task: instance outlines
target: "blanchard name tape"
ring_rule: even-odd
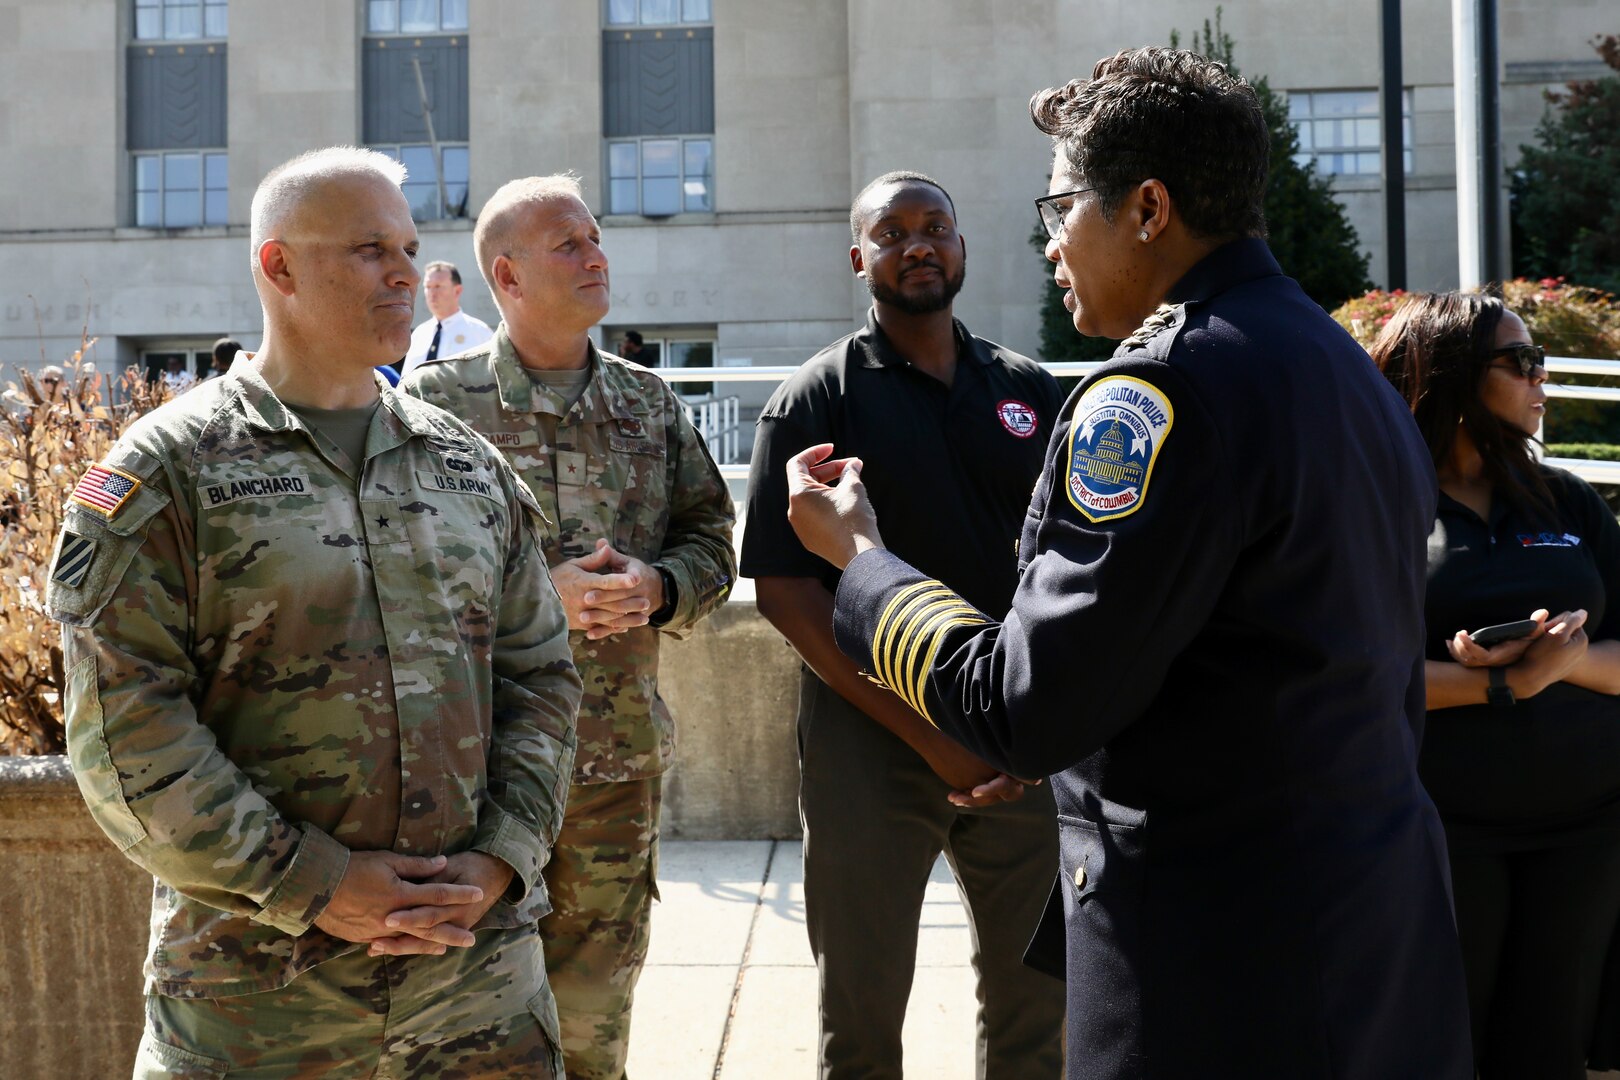
[[[307,475],[298,474],[249,476],[200,488],[204,506],[217,506],[247,498],[258,498],[309,494]]]

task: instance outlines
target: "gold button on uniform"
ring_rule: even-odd
[[[1086,882],[1086,872],[1083,865],[1076,868],[1074,875],[1074,882],[1077,889],[1084,889]]]

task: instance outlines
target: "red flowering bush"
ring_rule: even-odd
[[[1524,320],[1533,340],[1551,356],[1597,359],[1620,359],[1620,302],[1600,289],[1568,283],[1565,279],[1548,277],[1537,280],[1520,278],[1501,283],[1499,290],[1506,306]],[[1555,398],[1549,405],[1545,434],[1548,442],[1620,445],[1620,404]],[[1346,302],[1333,312],[1333,317],[1368,349],[1390,318],[1412,293],[1374,291]],[[1607,386],[1620,384],[1617,377],[1554,375],[1555,382]]]

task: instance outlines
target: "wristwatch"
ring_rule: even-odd
[[[1486,696],[1488,703],[1493,706],[1510,707],[1516,704],[1516,699],[1513,691],[1506,681],[1506,666],[1493,666],[1488,669],[1488,684]]]
[[[660,626],[668,622],[674,613],[677,602],[677,587],[673,575],[665,568],[661,566],[655,567],[661,578],[664,597],[662,606],[656,611],[651,613],[649,617],[649,623],[654,626]]]

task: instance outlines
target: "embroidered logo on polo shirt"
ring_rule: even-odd
[[[1560,547],[1567,548],[1580,546],[1581,538],[1572,534],[1556,534],[1549,532],[1543,532],[1534,534],[1517,534],[1516,538],[1522,547],[1530,548],[1537,547]]]
[[[1038,426],[1038,416],[1033,408],[1020,401],[1009,399],[1000,402],[997,406],[997,414],[1004,428],[1010,433],[1020,438],[1029,438],[1034,434]]]
[[[1173,410],[1163,392],[1149,383],[1129,376],[1110,376],[1090,386],[1076,404],[1068,440],[1068,470],[1066,487],[1070,503],[1093,523],[1125,517],[1139,508],[1145,499],[1155,461],[1173,423]]]

